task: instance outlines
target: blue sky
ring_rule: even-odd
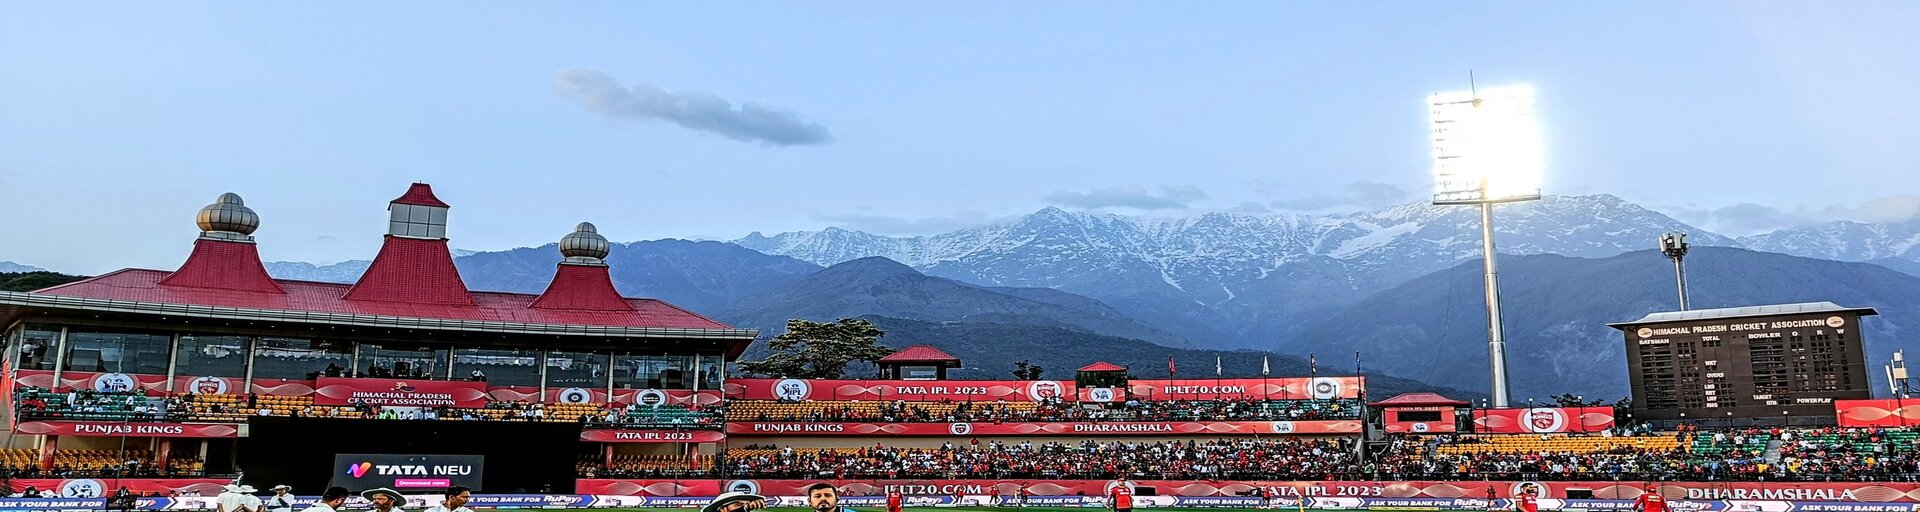
[[[1486,84],[1529,82],[1536,87],[1550,151],[1548,193],[1612,193],[1730,235],[1843,218],[1875,220],[1912,213],[1920,187],[1920,60],[1920,2],[1224,2],[1203,4],[971,2],[660,4],[581,2],[481,6],[459,3],[225,3],[105,4],[0,2],[0,191],[10,215],[0,226],[0,258],[89,274],[126,266],[170,268],[183,258],[194,234],[191,214],[223,191],[239,192],[263,216],[262,251],[269,260],[329,261],[371,257],[384,230],[384,204],[415,180],[429,181],[454,208],[450,232],[457,248],[489,249],[550,243],[584,219],[615,240],[691,237],[718,238],[837,225],[897,235],[934,232],[1010,218],[1047,206],[1166,216],[1211,211],[1343,211],[1420,198],[1428,186],[1425,95],[1464,87],[1469,68]]]

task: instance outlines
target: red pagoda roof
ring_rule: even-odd
[[[732,329],[723,324],[658,300],[630,298],[623,299],[630,310],[607,311],[572,309],[543,309],[530,307],[536,296],[528,294],[492,292],[471,292],[472,304],[466,305],[344,300],[350,285],[290,280],[273,280],[285,293],[276,293],[160,285],[171,272],[143,269],[124,269],[93,278],[32,292],[37,295],[272,310],[435,319],[616,327],[645,327],[695,329]]]
[[[1382,406],[1386,407],[1403,406],[1468,406],[1469,402],[1455,400],[1433,393],[1416,392],[1402,394],[1386,400],[1370,403],[1371,406]]]
[[[1101,361],[1079,368],[1077,372],[1113,372],[1126,371],[1125,367],[1112,364],[1107,362]]]
[[[346,300],[449,305],[473,305],[474,301],[452,261],[452,255],[444,239],[430,240],[388,235],[380,251],[360,278],[343,296]]]
[[[436,197],[432,191],[431,186],[425,183],[413,183],[403,195],[390,203],[440,207],[446,208],[450,206]]]
[[[882,363],[929,362],[959,362],[958,358],[928,345],[914,345],[898,351],[879,360]]]
[[[531,303],[531,308],[612,311],[629,311],[633,308],[616,290],[610,278],[610,269],[603,265],[573,265],[564,263],[559,265],[555,276],[544,293]]]
[[[285,293],[268,274],[259,258],[257,246],[252,243],[207,239],[196,240],[192,253],[180,269],[159,282],[160,285],[278,294]]]

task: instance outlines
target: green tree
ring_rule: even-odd
[[[31,272],[11,273],[0,272],[0,291],[31,291],[85,279],[85,277],[44,271],[35,271]]]
[[[838,379],[844,377],[847,365],[856,361],[874,362],[893,353],[893,349],[880,345],[877,341],[886,333],[866,319],[841,319],[835,322],[814,322],[798,319],[788,320],[786,331],[768,343],[774,353],[759,361],[741,362],[739,367],[742,372],[763,376],[810,379]]]
[[[1032,364],[1027,360],[1022,360],[1014,363],[1012,373],[1019,380],[1040,380],[1044,373],[1044,367]]]
[[[1590,407],[1603,405],[1604,401],[1599,399],[1587,400],[1582,396],[1577,396],[1570,393],[1566,393],[1552,397],[1558,407]]]

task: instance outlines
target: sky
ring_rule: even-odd
[[[1611,193],[1723,234],[1739,235],[1842,219],[1882,221],[1915,214],[1920,195],[1920,59],[1920,2],[1142,2],[524,3],[117,3],[4,1],[0,13],[0,259],[85,274],[125,267],[173,268],[194,239],[193,213],[223,192],[238,192],[263,219],[257,235],[265,259],[324,262],[371,258],[384,232],[385,205],[414,181],[428,181],[453,208],[449,230],[455,248],[496,249],[549,243],[587,220],[616,242],[674,237],[715,239],[835,226],[898,235],[934,233],[1011,219],[1046,206],[1162,217],[1214,211],[1335,213],[1422,199],[1430,187],[1427,96],[1477,84],[1532,84],[1548,149],[1545,190],[1553,194]]]

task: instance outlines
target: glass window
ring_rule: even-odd
[[[718,354],[696,356],[695,362],[699,369],[699,377],[700,383],[698,389],[705,390],[722,390],[722,380],[725,372],[721,366],[725,356]]]
[[[456,349],[454,353],[453,378],[488,382],[488,386],[529,386],[536,387],[540,385],[540,350],[498,349]]]
[[[412,346],[383,345],[368,343],[360,343],[358,351],[357,367],[363,377],[386,378],[420,378],[443,379],[447,378],[447,363],[448,349]]]
[[[77,331],[70,328],[66,345],[66,371],[112,373],[166,374],[171,345],[171,336],[165,335]]]
[[[16,351],[16,369],[29,370],[53,370],[55,366],[53,355],[58,345],[59,329],[51,326],[34,326],[30,325],[21,330],[19,338],[15,341]]]
[[[307,380],[322,376],[350,376],[352,345],[347,342],[326,340],[318,341],[292,338],[262,337],[255,340],[254,379],[282,379]]]
[[[679,355],[620,355],[615,358],[614,387],[618,389],[691,389],[691,356]]]
[[[242,336],[215,336],[181,335],[179,349],[175,356],[175,374],[184,377],[200,377],[204,376],[227,377],[244,377],[248,350],[251,338]]]
[[[547,388],[605,388],[606,384],[605,368],[608,355],[587,353],[553,351],[547,355]]]

